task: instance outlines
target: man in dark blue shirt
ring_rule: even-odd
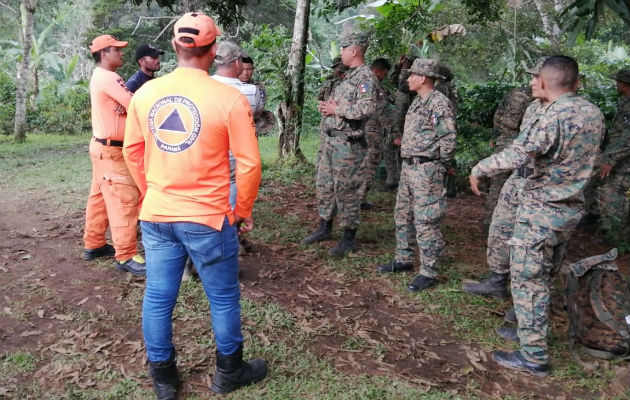
[[[132,92],[134,92],[148,81],[154,78],[154,73],[160,70],[160,63],[159,56],[164,54],[164,52],[149,44],[139,46],[136,50],[135,57],[136,61],[141,68],[133,75],[129,79],[126,83],[127,88]]]

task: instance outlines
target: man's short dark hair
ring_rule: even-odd
[[[205,56],[216,42],[216,40],[211,43],[207,45],[196,47],[185,47],[181,46],[176,42],[175,42],[179,50],[178,54],[179,54],[185,59],[199,58]],[[187,37],[181,37],[179,40],[185,43],[194,43],[194,39]]]
[[[253,65],[254,63],[252,58],[250,57],[243,57],[241,58],[243,63],[246,64],[251,64]]]
[[[387,59],[383,58],[377,58],[371,63],[370,68],[373,68],[379,70],[385,70],[389,71],[391,68],[391,64]]]
[[[562,55],[556,55],[548,58],[543,64],[540,71],[541,75],[544,75],[546,83],[552,88],[560,88],[573,90],[578,80],[579,70],[577,62],[573,58]]]
[[[92,53],[92,57],[94,58],[95,63],[97,63],[97,64],[101,62],[101,57],[102,57],[101,53],[104,52],[109,52],[111,46],[109,47],[107,47],[100,50]]]

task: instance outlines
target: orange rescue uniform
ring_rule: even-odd
[[[97,66],[94,70],[90,82],[90,89],[93,137],[89,149],[93,168],[90,192],[86,208],[86,223],[84,237],[85,249],[93,249],[103,246],[106,242],[105,236],[106,230],[110,226],[113,245],[116,251],[115,258],[120,261],[125,261],[137,254],[137,224],[139,208],[139,192],[124,161],[121,144],[124,138],[124,129],[126,121],[126,114],[120,115],[115,112],[117,104],[127,108],[133,94],[125,87],[121,77],[114,72]]]
[[[169,74],[148,82],[137,91],[130,104],[126,128],[123,153],[130,171],[142,194],[141,220],[155,222],[194,222],[220,230],[226,217],[233,223],[233,213],[243,217],[251,216],[261,177],[260,157],[250,105],[245,97],[236,89],[212,79],[207,72],[199,69],[180,67]],[[229,174],[228,147],[236,158],[237,201],[233,212],[228,200],[229,190]]]

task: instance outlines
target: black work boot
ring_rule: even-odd
[[[465,292],[476,295],[488,296],[500,300],[504,300],[508,298],[507,286],[509,282],[509,274],[499,274],[492,272],[491,276],[480,282],[467,282],[463,284],[462,289]]]
[[[377,266],[377,271],[381,273],[391,273],[407,271],[413,269],[413,263],[404,263],[393,260],[388,263]]]
[[[242,344],[235,353],[230,355],[223,355],[217,349],[217,367],[210,388],[213,392],[220,394],[226,394],[236,390],[241,387],[255,383],[265,378],[268,371],[267,366],[265,361],[261,359],[255,359],[247,362],[243,361],[243,349]]]
[[[518,323],[514,307],[512,307],[505,313],[504,318],[505,321],[516,324],[517,323]]]
[[[329,254],[336,257],[344,257],[347,253],[356,251],[356,242],[355,237],[356,233],[356,229],[349,229],[345,228],[344,231],[344,235],[340,241],[337,245],[330,249]]]
[[[327,221],[321,218],[319,222],[319,227],[311,234],[302,240],[301,240],[300,244],[304,245],[318,242],[326,240],[332,238],[332,227],[333,221],[331,220]]]
[[[508,327],[498,327],[496,330],[497,334],[504,339],[518,343],[520,342],[520,340],[518,336],[518,333],[516,328]]]
[[[419,274],[414,279],[408,286],[408,290],[415,292],[421,291],[433,286],[434,286],[436,282],[434,278],[432,278]]]
[[[508,368],[527,372],[540,377],[544,377],[548,376],[550,372],[550,368],[549,364],[541,364],[529,361],[524,358],[518,350],[513,352],[497,351],[493,351],[493,357],[496,362],[501,365]]]
[[[83,260],[90,261],[102,257],[110,257],[115,255],[115,250],[113,246],[109,244],[106,244],[98,248],[92,249],[84,249]]]
[[[149,370],[150,374],[153,379],[153,385],[157,400],[177,400],[177,388],[180,383],[177,370],[175,352],[168,361],[153,362],[149,361]]]

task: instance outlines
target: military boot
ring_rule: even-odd
[[[177,388],[180,383],[176,363],[175,352],[168,361],[153,362],[149,361],[149,368],[150,374],[153,380],[154,391],[158,400],[177,400]]]
[[[543,377],[549,376],[550,368],[549,364],[541,364],[529,361],[524,358],[519,351],[510,352],[500,351],[498,350],[493,352],[493,357],[496,362],[504,367],[521,371],[527,372],[536,376]]]
[[[216,354],[217,358],[217,367],[210,388],[213,392],[220,394],[227,394],[241,387],[255,383],[265,378],[268,371],[265,360],[257,359],[245,362],[243,359],[243,349],[242,344],[235,353],[230,355],[223,355],[217,350]]]
[[[462,289],[463,291],[471,294],[491,297],[500,300],[504,300],[508,298],[507,286],[509,282],[509,274],[499,274],[492,272],[491,276],[480,282],[468,282],[464,283]]]
[[[319,222],[319,227],[311,234],[305,238],[299,243],[303,245],[310,244],[326,240],[332,238],[332,229],[333,221],[331,220],[327,221],[321,218]]]
[[[356,229],[344,229],[344,234],[341,240],[337,245],[330,249],[329,254],[336,257],[344,257],[347,253],[356,251],[356,242],[355,237],[356,233]]]

